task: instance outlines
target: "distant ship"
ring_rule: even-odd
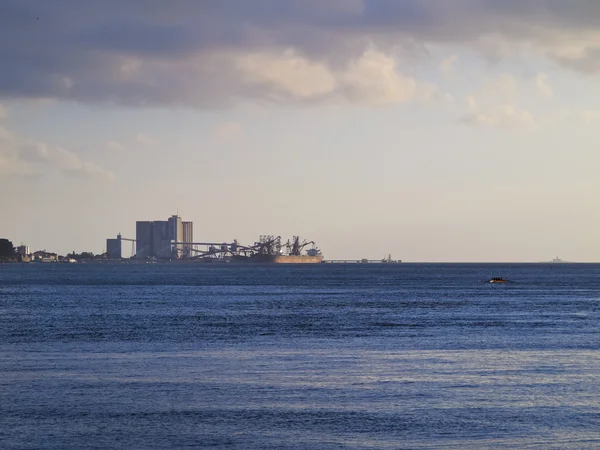
[[[299,236],[294,236],[292,242],[288,241],[287,243],[282,245],[279,237],[275,238],[272,236],[261,236],[259,242],[255,244],[257,251],[246,255],[242,255],[238,254],[233,256],[233,261],[240,262],[274,263],[283,264],[294,264],[321,263],[323,260],[323,256],[313,241],[305,241],[301,242]],[[306,250],[305,254],[302,254],[303,248],[312,243],[313,247]]]
[[[284,255],[286,254],[279,255],[262,255],[258,254],[247,256],[235,255],[231,261],[238,262],[266,263],[289,264],[321,263],[323,260],[323,255],[319,254],[315,255]]]
[[[400,263],[403,261],[399,260],[393,260],[390,253],[388,256],[383,258],[381,261],[381,263],[387,264]]]
[[[564,261],[557,256],[558,257],[553,258],[551,262],[554,263],[563,263]]]

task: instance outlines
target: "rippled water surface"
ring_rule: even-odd
[[[475,265],[425,264],[373,265],[246,266],[196,264],[40,265],[0,265],[0,448],[41,448],[64,449],[113,448],[150,449],[175,448],[600,448],[600,264]],[[494,275],[508,278],[512,282],[496,286],[485,281]]]

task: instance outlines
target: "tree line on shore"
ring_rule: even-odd
[[[16,250],[13,244],[10,240],[4,238],[0,238],[0,258],[4,258],[8,259],[16,257]]]
[[[0,238],[0,260],[9,261],[18,260],[19,256],[13,242],[8,239],[4,238]],[[74,259],[80,261],[80,260],[101,259],[105,257],[105,255],[96,255],[91,252],[85,252],[77,253],[74,251],[68,254],[66,258]]]

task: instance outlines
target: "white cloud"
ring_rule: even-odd
[[[376,50],[369,50],[363,54],[361,58],[352,62],[340,76],[344,94],[349,100],[356,100],[367,103],[386,103],[405,102],[416,97],[422,88],[414,78],[399,74],[396,70],[396,63],[394,59]]]
[[[281,54],[253,54],[242,57],[236,67],[243,72],[247,84],[260,86],[266,91],[266,96],[274,100],[294,99],[299,100],[341,101],[362,104],[377,104],[405,102],[411,100],[421,100],[425,101],[445,99],[435,84],[420,81],[411,76],[404,75],[398,69],[397,61],[391,56],[371,47],[360,56],[341,67],[333,67],[321,62],[309,60],[290,49]]]
[[[294,50],[286,50],[282,55],[263,54],[251,54],[240,59],[238,66],[249,84],[258,84],[270,87],[277,93],[278,91],[299,99],[306,99],[330,93],[336,88],[336,82],[334,76],[326,66],[320,63],[311,61],[298,55]]]
[[[570,30],[570,31],[546,29],[541,28],[536,30],[538,36],[537,43],[549,57],[561,61],[569,61],[584,60],[592,56],[594,52],[600,48],[600,32],[596,29]]]
[[[538,92],[541,96],[546,98],[550,98],[554,96],[553,90],[548,81],[549,79],[548,75],[542,73],[537,76],[535,80],[536,87]]]
[[[82,172],[89,176],[101,178],[107,180],[105,181],[114,182],[116,178],[114,173],[106,170],[100,166],[94,163],[88,161],[84,161],[81,168]]]
[[[56,147],[46,158],[54,161],[62,170],[69,171],[80,171],[84,168],[84,163],[78,155],[73,152],[60,147]]]
[[[8,118],[8,109],[4,106],[1,103],[0,106],[0,119],[4,119]]]
[[[31,141],[15,134],[2,127],[0,134],[0,174],[17,176],[22,175],[41,175],[52,172],[77,174],[110,182],[115,181],[115,174],[92,162],[85,160],[77,153],[64,148],[40,142]]]
[[[483,87],[478,95],[482,99],[489,101],[499,101],[514,100],[518,98],[519,94],[519,82],[512,74],[502,74],[496,77],[489,78],[484,81]]]
[[[115,180],[115,176],[113,172],[107,170],[92,162],[82,159],[80,155],[74,152],[61,147],[51,146],[41,143],[37,143],[37,152],[39,159],[32,162],[45,162],[46,166],[50,166],[65,173],[69,173],[78,174],[101,179],[111,182]]]
[[[20,160],[13,158],[0,154],[0,175],[11,176],[26,176],[37,175],[38,172],[31,167],[31,166]]]
[[[26,161],[32,162],[43,160],[50,160],[50,153],[46,144],[38,142],[27,142],[19,140],[12,141],[18,150],[18,154],[20,158]]]
[[[462,122],[472,125],[492,127],[527,128],[532,128],[535,124],[533,116],[529,111],[511,104],[504,105],[495,105],[482,110],[476,109],[462,119]]]
[[[519,105],[519,84],[516,78],[508,73],[484,80],[481,88],[467,96],[466,101],[468,112],[461,120],[462,123],[476,126],[514,128],[532,128],[535,124],[534,117],[530,111]]]
[[[18,143],[15,135],[5,127],[0,126],[0,175],[8,175],[12,176],[27,175],[32,173],[32,169],[27,162],[19,158]]]
[[[573,69],[585,73],[600,73],[600,33],[596,25],[580,28],[570,25],[562,29],[558,27],[532,23],[528,25],[524,23],[511,25],[515,27],[512,33],[504,32],[498,32],[480,33],[476,39],[471,42],[465,40],[464,44],[476,50],[483,58],[493,62],[515,57],[528,58],[546,58],[559,64],[563,67]]]
[[[458,60],[458,58],[455,54],[445,59],[440,63],[439,67],[441,71],[444,75],[449,76],[455,73],[455,67]]]

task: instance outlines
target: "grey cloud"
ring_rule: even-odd
[[[5,0],[0,3],[0,97],[52,97],[90,102],[111,102],[135,105],[181,105],[199,107],[223,107],[245,99],[313,101],[342,96],[352,88],[337,89],[338,79],[334,79],[332,90],[311,98],[298,98],[278,85],[255,82],[240,63],[248,55],[276,58],[291,49],[313,73],[319,67],[330,72],[334,78],[356,62],[372,44],[386,54],[399,47],[414,51],[430,44],[456,43],[494,53],[480,41],[488,35],[515,44],[529,44],[564,67],[587,73],[600,73],[600,3],[596,0],[579,0],[568,2],[561,0],[295,0],[172,0],[131,0],[127,1],[59,0],[44,2],[33,0]]]

